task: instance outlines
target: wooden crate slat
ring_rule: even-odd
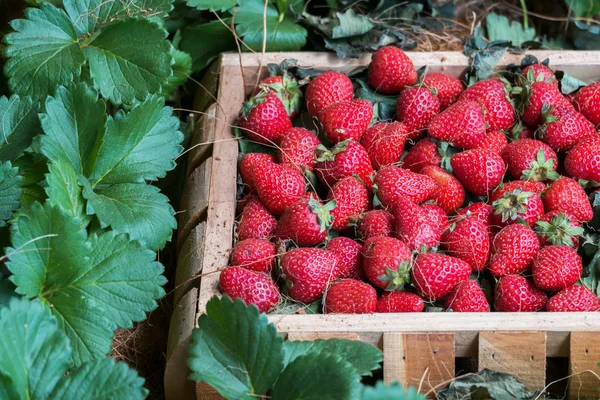
[[[568,399],[576,399],[600,398],[600,369],[597,364],[600,360],[600,333],[596,332],[572,332],[570,340],[569,375],[575,375],[570,379],[568,391]]]
[[[190,149],[188,154],[187,175],[188,177],[212,152],[212,145],[214,141],[215,127],[216,119],[215,121],[217,106],[216,104],[212,104],[200,117],[196,123],[193,136],[189,146]]]
[[[193,229],[187,237],[178,253],[176,274],[175,278],[174,303],[177,304],[183,295],[189,292],[193,287],[197,287],[200,279],[199,275],[202,270],[202,259],[204,251],[204,239],[206,227],[206,222],[202,221]]]
[[[546,332],[479,332],[479,345],[478,370],[487,369],[514,374],[530,390],[540,390],[545,387],[546,371]]]
[[[294,341],[298,340],[303,341],[312,341],[321,339],[325,340],[330,339],[335,339],[360,340],[360,336],[356,333],[352,332],[287,332],[287,340]]]

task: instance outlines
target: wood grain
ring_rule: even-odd
[[[206,222],[204,221],[198,224],[190,233],[187,237],[178,253],[176,274],[175,278],[174,303],[177,304],[183,295],[187,293],[193,288],[197,288],[200,280],[199,274],[202,270],[202,262],[204,250],[204,239],[206,226]]]
[[[569,382],[568,399],[576,399],[600,398],[600,369],[597,364],[600,360],[600,333],[596,332],[571,332],[570,342],[569,375],[573,375]]]

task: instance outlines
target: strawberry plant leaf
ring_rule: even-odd
[[[488,38],[492,42],[500,40],[510,40],[514,46],[519,46],[525,42],[535,40],[536,36],[535,29],[531,27],[526,30],[521,23],[517,21],[510,21],[506,16],[497,14],[491,11],[486,17],[486,25]]]
[[[40,8],[28,8],[25,12],[26,19],[13,20],[10,25],[16,32],[7,34],[4,40],[8,45],[5,52],[7,59],[4,69],[11,91],[22,96],[30,95],[35,103],[53,92],[57,86],[71,82],[80,74],[81,68],[85,60],[84,55],[79,45],[76,31],[65,12],[48,3],[43,3]]]
[[[84,216],[84,200],[81,187],[79,186],[77,174],[71,164],[63,160],[48,164],[49,172],[46,176],[47,187],[44,189],[48,197],[48,201],[51,205],[60,207],[62,211],[78,219]]]
[[[462,398],[499,399],[527,399],[534,398],[538,392],[530,392],[525,385],[520,382],[512,375],[505,373],[485,369],[475,374],[470,374],[453,380],[447,389],[436,394],[441,400],[446,400]],[[482,397],[472,397],[476,394]]]
[[[206,314],[202,314],[198,320],[198,327],[192,331],[192,343],[189,347],[190,358],[188,360],[188,365],[192,371],[191,379],[209,384],[227,399],[254,399],[259,395],[265,394],[273,385],[283,368],[283,341],[273,324],[269,324],[266,316],[260,314],[255,306],[247,306],[239,299],[232,301],[227,295],[221,298],[213,297],[206,306]]]
[[[16,294],[14,284],[7,278],[2,278],[0,275],[0,309],[5,306],[8,306],[11,300],[15,298],[20,298],[20,296]]]
[[[213,21],[206,23],[188,26],[183,29],[180,45],[181,50],[188,53],[192,56],[192,72],[199,72],[215,60],[218,55],[224,52],[236,49],[236,44],[235,39],[232,33],[229,29],[230,19],[223,19],[223,21]],[[203,37],[203,41],[198,39]]]
[[[22,194],[22,189],[23,177],[19,173],[18,168],[12,167],[11,163],[8,160],[7,162],[0,164],[0,227],[6,225],[6,221],[10,219],[13,213],[19,206],[19,201]]]
[[[167,79],[167,83],[163,85],[161,95],[167,96],[174,92],[179,86],[186,82],[192,71],[192,58],[188,53],[172,48],[171,52],[174,59],[174,64],[172,65],[173,75]]]
[[[361,376],[370,376],[374,370],[379,369],[383,359],[381,351],[375,347],[366,343],[358,341],[341,339],[331,339],[327,340],[305,341],[286,341],[284,345],[285,355],[284,365],[288,365],[299,357],[308,354],[333,354],[339,356],[351,364]]]
[[[40,123],[37,115],[38,111],[38,105],[34,104],[31,98],[27,97],[22,98],[17,95],[14,95],[9,98],[5,97],[0,97],[0,130],[2,134],[0,145],[0,160],[9,160],[13,161],[20,156],[27,147],[30,146],[34,136],[40,133]]]
[[[208,10],[214,12],[223,12],[230,9],[239,4],[239,0],[187,0],[186,3],[189,7],[193,7],[199,10]]]
[[[563,94],[570,94],[577,91],[578,89],[587,85],[586,83],[574,77],[563,71],[556,71],[555,74],[560,83],[560,89]]]
[[[570,10],[576,17],[583,18],[592,18],[596,14],[600,13],[600,3],[594,0],[565,0]]]
[[[418,393],[416,389],[412,387],[405,389],[397,382],[394,382],[387,387],[382,381],[378,381],[375,386],[365,386],[362,395],[361,400],[425,400],[425,396]]]
[[[90,73],[95,85],[104,97],[116,104],[126,103],[131,104],[136,100],[144,100],[148,94],[160,92],[161,88],[172,74],[171,64],[173,60],[170,50],[172,45],[166,40],[167,32],[156,24],[148,20],[140,19],[128,19],[107,26],[93,39],[85,46],[85,52],[90,68]]]

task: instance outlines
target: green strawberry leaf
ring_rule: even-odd
[[[0,309],[3,307],[8,306],[11,300],[21,298],[15,291],[16,288],[8,278],[3,278],[0,275]],[[1,375],[1,370],[0,373]]]
[[[22,195],[22,189],[23,177],[19,173],[18,168],[12,167],[11,163],[8,161],[0,165],[0,227],[6,225],[6,221],[10,219],[14,211],[18,208],[20,203],[19,201]]]
[[[514,46],[519,46],[525,42],[535,40],[536,36],[535,29],[532,27],[525,29],[519,21],[510,21],[506,16],[497,14],[493,12],[486,15],[486,26],[488,39],[492,42],[502,40],[510,40]]]
[[[558,80],[559,78],[561,92],[564,94],[570,94],[576,92],[578,89],[587,85],[586,83],[574,77],[563,71],[556,71],[555,73]]]
[[[340,357],[352,365],[361,376],[368,376],[372,375],[372,371],[379,369],[383,358],[381,350],[369,344],[360,341],[340,339],[331,339],[327,340],[305,341],[288,341],[284,342],[285,356],[284,364],[287,366],[299,357],[308,354],[332,354]]]
[[[208,10],[214,12],[223,12],[230,9],[239,4],[239,0],[187,0],[186,3],[189,7],[193,7],[199,10]]]
[[[21,155],[26,148],[30,146],[33,139],[41,130],[39,120],[37,115],[38,111],[38,104],[33,102],[31,98],[27,97],[22,98],[17,95],[14,95],[9,98],[5,97],[0,97],[0,132],[2,132],[2,136],[0,144],[0,160],[9,160],[13,161]]]
[[[425,396],[418,393],[416,389],[412,387],[405,389],[397,382],[394,382],[387,387],[382,381],[378,381],[375,386],[365,386],[362,395],[361,400],[425,400]]]
[[[600,12],[600,3],[595,0],[565,0],[570,10],[576,17],[583,18],[591,18]]]
[[[459,399],[459,398],[468,399],[472,398],[481,399],[527,399],[534,398],[539,392],[530,392],[525,385],[520,382],[512,375],[505,373],[485,369],[475,374],[470,374],[456,379],[451,382],[449,387],[443,391],[436,393],[437,397],[442,400]]]
[[[230,19],[223,19],[223,21],[213,21],[206,23],[186,26],[182,31],[180,46],[179,48],[183,51],[190,54],[192,58],[192,72],[199,72],[215,60],[218,55],[224,52],[237,49],[235,39],[232,33],[229,29]],[[197,38],[203,38],[202,42]]]
[[[85,201],[82,195],[82,190],[78,182],[77,174],[72,165],[64,160],[58,160],[57,162],[49,164],[49,172],[46,176],[47,187],[45,189],[50,205],[59,207],[64,212],[78,219],[84,217],[84,205]]]
[[[227,399],[254,399],[258,396],[263,395],[270,389],[282,370],[284,357],[283,341],[273,324],[269,324],[266,316],[260,314],[255,306],[247,306],[239,299],[232,301],[227,295],[221,298],[213,297],[206,306],[206,314],[202,314],[198,320],[198,327],[192,331],[192,343],[189,347],[190,358],[188,360],[188,365],[192,371],[191,379],[209,384]]]
[[[192,59],[189,54],[172,48],[171,52],[175,62],[172,66],[173,71],[173,75],[167,79],[167,83],[163,85],[161,94],[164,96],[168,96],[173,92],[181,85],[187,81],[192,72]]]

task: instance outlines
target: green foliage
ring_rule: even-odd
[[[399,384],[396,381],[389,386],[386,386],[383,382],[379,381],[374,387],[365,387],[363,391],[361,399],[364,400],[425,400],[425,396],[418,394],[416,389],[412,387],[405,389]]]
[[[437,393],[437,397],[442,400],[446,400],[462,398],[479,399],[532,399],[536,397],[537,392],[531,392],[520,382],[510,374],[485,369],[479,373],[461,377],[454,380],[446,390]]]
[[[18,95],[14,95],[9,98],[5,97],[0,97],[0,130],[2,134],[0,145],[0,160],[5,161],[14,161],[21,155],[26,148],[30,146],[34,136],[41,132],[39,119],[37,115],[38,111],[38,106],[28,97],[22,98]]]
[[[172,48],[171,53],[175,62],[172,66],[173,71],[173,75],[169,77],[166,84],[162,86],[162,95],[167,96],[172,93],[189,78],[192,72],[192,60],[191,55],[185,52]]]
[[[22,189],[23,177],[18,174],[18,169],[13,167],[11,163],[8,161],[0,165],[0,227],[5,226],[6,225],[6,221],[10,219],[13,213],[19,206],[19,201],[22,195]]]
[[[200,10],[207,10],[215,12],[223,12],[228,10],[239,4],[239,1],[235,0],[187,0],[186,2],[188,6],[196,8]]]
[[[192,71],[197,72],[203,69],[211,63],[220,53],[236,49],[236,45],[234,37],[229,29],[230,19],[225,19],[222,21],[214,21],[206,23],[189,25],[183,29],[180,45],[180,49],[190,54],[192,58]]]
[[[488,44],[481,34],[481,27],[477,26],[474,30],[472,36],[466,40],[464,47],[464,52],[470,59],[470,66],[467,70],[466,77],[468,83],[471,84],[478,80],[486,79],[491,75],[494,68],[511,46],[511,42],[506,40],[494,42]]]
[[[576,17],[585,18],[591,18],[600,13],[600,3],[596,0],[565,0],[565,1],[569,7],[569,9]]]
[[[519,46],[528,41],[531,41],[535,39],[536,35],[535,29],[530,27],[530,28],[525,29],[520,22],[514,21],[509,21],[507,17],[491,12],[486,17],[486,22],[487,34],[490,41],[507,40],[511,41],[514,46]]]

